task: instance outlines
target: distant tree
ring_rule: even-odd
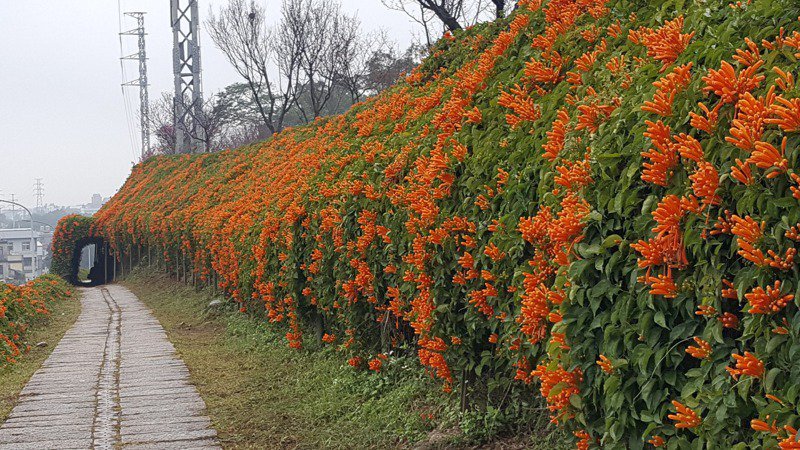
[[[382,91],[393,85],[397,80],[401,74],[410,72],[419,62],[418,54],[419,56],[424,50],[419,46],[413,44],[401,55],[392,47],[373,52],[370,56],[367,62],[367,71],[364,82],[364,86],[368,93],[377,93]]]
[[[238,113],[248,109],[237,108],[230,96],[215,94],[205,101],[201,107],[201,114],[188,117],[188,121],[184,130],[180,130],[194,139],[201,140],[205,145],[207,151],[219,151],[228,139],[226,135],[230,126],[237,126],[232,121],[233,117],[238,117]],[[173,118],[174,110],[174,100],[171,94],[165,92],[150,105],[150,127],[153,131],[153,145],[149,154],[143,155],[143,160],[157,154],[176,154],[176,131]]]

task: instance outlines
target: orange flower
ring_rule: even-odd
[[[677,288],[670,274],[661,274],[651,280],[651,286],[650,295],[661,295],[667,298],[677,298]]]
[[[546,132],[547,141],[543,146],[544,152],[543,157],[549,161],[554,161],[564,148],[565,136],[568,130],[570,118],[566,108],[562,107],[557,113],[556,119],[553,122],[551,130]]]
[[[751,185],[754,181],[751,173],[750,164],[744,163],[739,159],[735,159],[735,165],[731,169],[731,177],[743,184],[747,185]]]
[[[765,432],[773,435],[777,435],[779,431],[776,425],[776,421],[773,420],[771,424],[769,424],[765,421],[758,419],[751,419],[751,427],[754,431]],[[767,416],[767,420],[769,420],[769,416]]]
[[[690,70],[693,63],[689,63],[685,65],[676,67],[673,71],[653,84],[657,89],[654,95],[653,101],[646,101],[642,107],[642,111],[654,113],[666,117],[671,116],[672,112],[672,106],[675,96],[687,86],[691,79]]]
[[[719,111],[723,103],[721,102],[710,111],[704,103],[698,103],[698,107],[702,110],[705,115],[705,117],[694,112],[690,112],[690,125],[695,128],[710,134],[716,127],[719,116]]]
[[[772,287],[767,286],[766,290],[761,287],[757,287],[745,295],[745,297],[751,306],[748,312],[752,314],[769,314],[778,312],[783,309],[786,305],[794,299],[794,294],[781,295],[781,282],[776,280]]]
[[[584,430],[580,430],[575,432],[574,430],[573,435],[579,439],[576,443],[576,450],[588,450],[590,445],[590,435]]]
[[[465,118],[467,119],[467,123],[478,124],[482,122],[482,113],[477,107],[473,107],[473,108],[465,113]]]
[[[778,125],[784,132],[795,132],[800,131],[800,98],[796,98],[789,100],[777,95],[775,99],[776,103],[771,106],[771,112],[773,117],[764,119],[766,123]]]
[[[357,356],[355,357],[353,357],[348,360],[348,364],[353,367],[358,367],[362,364],[363,360],[363,359]]]
[[[502,91],[498,99],[498,105],[507,108],[512,109],[513,113],[506,114],[506,122],[513,128],[518,127],[520,123],[527,121],[534,122],[541,116],[540,108],[524,89],[518,84],[508,91]]]
[[[674,169],[679,161],[678,153],[671,139],[671,129],[660,120],[655,123],[650,121],[646,121],[648,128],[644,135],[652,141],[654,148],[642,153],[643,157],[647,158],[651,161],[643,163],[642,180],[648,182],[661,186],[667,186],[667,181],[671,176]]]
[[[682,133],[675,137],[675,142],[677,143],[678,151],[682,157],[698,163],[704,162],[704,154],[702,146],[698,140],[691,136]]]
[[[489,257],[493,261],[500,261],[506,257],[506,253],[501,251],[494,243],[491,243],[486,246],[484,250],[484,254]]]
[[[680,429],[685,428],[689,429],[694,428],[700,425],[701,420],[696,412],[677,401],[673,399],[672,404],[676,409],[676,414],[670,414],[666,417],[676,422],[675,427]]]
[[[750,352],[745,352],[744,356],[732,353],[732,357],[736,360],[735,367],[727,367],[726,370],[730,373],[733,378],[737,380],[740,375],[747,375],[755,378],[759,378],[763,376],[765,370],[763,362]]]
[[[722,297],[727,299],[738,300],[738,294],[732,282],[728,280],[724,279],[722,281],[725,286],[721,292]]]
[[[704,316],[708,317],[716,315],[717,313],[716,309],[713,306],[709,305],[699,305],[697,310],[695,314],[697,315]]]
[[[800,441],[797,430],[790,426],[786,425],[784,428],[788,435],[785,439],[781,440],[778,444],[781,450],[796,450],[800,449]]]
[[[697,346],[689,346],[685,351],[690,355],[698,359],[706,359],[711,354],[712,350],[711,345],[706,341],[698,337],[693,337],[694,340]]]
[[[703,161],[698,164],[697,170],[689,177],[692,184],[692,189],[695,195],[702,199],[703,205],[707,206],[720,205],[722,200],[720,196],[716,194],[719,186],[719,175],[715,167],[710,163]]]
[[[560,414],[553,417],[553,422],[557,422],[561,416],[568,415],[568,409],[570,406],[570,398],[574,395],[580,395],[579,386],[583,378],[579,368],[569,371],[565,370],[560,364],[552,369],[544,364],[540,364],[531,374],[541,380],[540,393],[547,401],[548,405],[548,409],[554,413],[558,412]]]
[[[748,152],[752,151],[756,142],[760,140],[765,130],[765,119],[769,114],[769,109],[775,98],[775,91],[773,85],[765,97],[756,98],[749,92],[744,92],[736,105],[738,111],[730,129],[730,136],[725,138],[726,141]]]
[[[766,142],[758,141],[755,144],[755,149],[748,161],[755,164],[758,168],[765,169],[775,168],[776,170],[772,171],[767,174],[767,178],[774,178],[788,170],[788,161],[784,156],[786,151],[787,137],[783,137],[780,153],[773,145]]]
[[[727,61],[722,61],[720,70],[710,69],[708,75],[701,79],[707,84],[703,89],[704,92],[712,92],[721,98],[722,103],[734,103],[742,95],[755,89],[765,79],[764,75],[755,75],[759,68],[763,65],[764,61],[761,60],[737,74],[735,69]]]
[[[694,36],[694,32],[687,34],[682,33],[684,21],[683,15],[673,20],[665,22],[663,26],[655,30],[647,28],[642,28],[636,31],[631,30],[629,34],[629,39],[636,43],[640,43],[647,46],[647,55],[663,63],[661,71],[677,60],[678,56],[684,51],[692,37]]]
[[[662,447],[665,445],[665,441],[663,437],[657,435],[653,435],[650,440],[646,441],[650,444],[657,448]]]
[[[732,215],[731,219],[734,224],[731,230],[737,237],[751,243],[754,243],[762,237],[766,223],[762,221],[761,224],[758,223],[748,215],[742,218],[737,215]]]
[[[382,362],[379,358],[375,358],[371,360],[370,360],[368,366],[369,364],[369,369],[375,371],[375,372],[379,372],[382,366]]]
[[[613,365],[611,361],[605,356],[601,354],[596,362],[597,364],[604,372],[608,374],[612,374],[614,371]]]
[[[793,90],[795,86],[795,80],[793,74],[790,72],[785,72],[776,66],[772,68],[772,71],[777,74],[779,78],[774,81],[784,92]],[[797,123],[800,127],[800,101],[797,101],[797,107],[799,112],[797,118]]]

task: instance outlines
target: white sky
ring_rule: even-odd
[[[108,197],[121,187],[140,151],[140,139],[137,115],[139,101],[138,88],[125,87],[132,111],[127,115],[121,87],[119,11],[146,11],[145,21],[150,100],[172,89],[172,36],[169,20],[169,0],[0,0],[0,199],[9,200],[12,193],[22,204],[34,206],[33,186],[35,178],[43,178],[45,203],[72,205],[89,202],[93,192]],[[414,26],[404,14],[389,10],[378,0],[341,0],[345,12],[358,14],[365,30],[385,29],[402,50],[411,42]],[[201,44],[204,94],[207,96],[240,79],[201,27]],[[211,6],[216,10],[227,0],[200,0],[201,26]],[[127,37],[123,38],[124,53],[136,53],[136,37]],[[138,77],[138,62],[130,61],[124,66],[129,80]],[[281,0],[258,0],[277,16]],[[135,28],[135,20],[126,16],[122,25],[123,30]],[[134,128],[129,132],[129,121]]]

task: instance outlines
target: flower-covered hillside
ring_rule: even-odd
[[[155,158],[135,167],[124,187],[98,214],[93,230],[120,253],[142,246],[159,249],[168,261],[186,258],[199,276],[216,278],[239,307],[286,326],[289,346],[302,347],[304,332],[315,324],[325,342],[351,355],[351,364],[379,370],[388,353],[411,350],[447,390],[459,389],[478,405],[490,403],[501,409],[519,407],[537,390],[546,400],[554,420],[572,430],[580,448],[700,447],[719,448],[794,445],[800,399],[798,351],[798,268],[794,260],[800,217],[800,176],[795,171],[800,143],[800,102],[795,79],[800,48],[800,5],[793,1],[730,1],[524,0],[508,19],[444,37],[424,63],[391,89],[340,115],[287,131],[252,147],[212,154]]]

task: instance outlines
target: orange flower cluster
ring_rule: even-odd
[[[560,365],[553,369],[551,369],[544,365],[539,365],[532,373],[541,380],[540,392],[547,401],[549,410],[555,414],[552,420],[555,423],[570,417],[568,410],[569,400],[572,395],[579,395],[580,391],[579,386],[583,378],[580,369],[575,369],[571,371],[564,370]]]
[[[756,431],[765,432],[776,436],[780,432],[776,425],[777,421],[774,421],[770,424],[762,420],[758,419],[751,419],[751,428]],[[769,415],[766,419],[769,420]]]
[[[684,65],[676,67],[666,76],[652,84],[657,88],[652,101],[645,102],[641,109],[646,112],[650,112],[665,117],[672,116],[672,105],[676,95],[686,88],[691,80],[691,69],[693,64],[691,62]]]
[[[608,374],[612,374],[614,370],[612,361],[607,358],[607,357],[603,355],[599,355],[599,359],[595,362],[604,372]]]
[[[516,85],[508,91],[501,92],[498,102],[500,106],[511,109],[513,113],[506,114],[506,121],[512,128],[516,128],[523,122],[534,122],[542,115],[539,108],[534,101],[522,87]]]
[[[676,409],[676,414],[670,414],[666,417],[676,422],[675,427],[681,429],[689,429],[698,427],[701,423],[701,419],[697,413],[683,404],[673,399],[672,404]]]
[[[50,314],[49,307],[53,302],[66,301],[72,294],[66,283],[55,275],[44,275],[21,286],[0,283],[0,369],[8,364],[15,364],[19,357],[31,349],[26,345],[24,339],[25,334],[31,326]]]
[[[779,312],[789,303],[795,298],[793,294],[781,295],[781,282],[776,280],[772,287],[768,286],[765,289],[761,287],[756,287],[750,292],[744,295],[750,305],[749,314],[771,314]]]
[[[663,26],[657,29],[652,29],[644,27],[637,30],[631,30],[628,36],[629,40],[635,43],[644,45],[647,49],[647,55],[662,63],[662,72],[671,64],[676,61],[678,57],[686,48],[694,35],[694,32],[686,34],[682,33],[684,24],[684,19],[682,15],[675,19],[665,22]]]
[[[712,351],[711,345],[706,341],[698,337],[693,338],[697,346],[687,346],[686,353],[698,359],[704,359],[708,358]]]
[[[765,79],[765,75],[758,75],[757,72],[764,63],[760,59],[757,63],[747,67],[738,73],[730,63],[722,61],[720,70],[710,69],[707,75],[702,78],[706,85],[703,89],[704,92],[711,92],[720,97],[723,104],[731,103],[735,103],[740,96],[751,91],[760,85]]]
[[[735,360],[735,367],[727,367],[726,369],[735,380],[741,375],[745,375],[760,379],[764,374],[765,369],[763,362],[750,352],[745,352],[744,355],[733,354],[732,356]]]

